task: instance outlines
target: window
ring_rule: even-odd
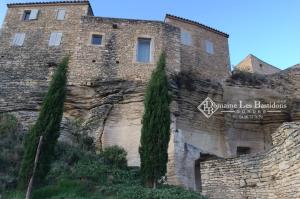
[[[91,44],[96,45],[102,45],[102,35],[99,35],[93,34],[91,40]]]
[[[64,20],[66,11],[65,9],[59,9],[57,12],[57,14],[56,19],[59,20]]]
[[[29,19],[31,11],[30,10],[26,10],[25,12],[24,10],[23,20],[25,21],[29,21]]]
[[[181,32],[181,39],[183,44],[187,45],[191,45],[191,36],[190,32],[183,30]]]
[[[237,156],[243,155],[246,154],[250,154],[250,148],[248,147],[239,147],[241,146],[237,147]]]
[[[24,42],[25,38],[25,33],[16,33],[13,38],[12,41],[11,45],[14,46],[22,46]]]
[[[214,54],[214,46],[212,42],[207,40],[205,42],[206,52],[209,54]]]
[[[151,46],[151,39],[147,38],[138,38],[137,53],[137,62],[145,63],[149,63],[150,62]]]
[[[37,9],[33,9],[31,10],[25,10],[23,16],[23,20],[25,21],[36,20],[38,17],[39,10]]]
[[[62,37],[62,33],[60,32],[52,32],[50,36],[49,42],[49,46],[59,46],[61,42]]]

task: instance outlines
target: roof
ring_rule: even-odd
[[[18,3],[11,3],[7,4],[7,7],[17,6],[30,5],[39,5],[44,4],[42,5],[47,4],[88,4],[90,7],[90,3],[89,0],[72,0],[68,1],[54,1],[50,2],[52,1],[46,2],[34,2]]]
[[[187,23],[198,26],[199,27],[203,28],[207,30],[223,36],[227,38],[229,38],[229,35],[228,34],[213,28],[205,25],[198,22],[194,21],[184,18],[169,14],[166,14],[166,18],[169,18],[181,21]]]
[[[237,69],[243,69],[244,65],[245,62],[250,61],[250,65],[247,64],[246,66],[251,67],[252,72],[259,73],[270,74],[275,73],[281,71],[281,69],[270,64],[260,59],[252,54],[250,54],[245,58],[238,64],[236,66]],[[262,72],[260,68],[258,71],[257,66],[259,65],[255,64],[256,63],[260,64],[261,63],[265,66],[263,71]],[[271,73],[270,71],[271,69]],[[255,61],[257,62],[254,62]],[[268,68],[265,68],[266,67]]]

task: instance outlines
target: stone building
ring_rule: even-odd
[[[237,69],[241,71],[245,71],[247,72],[261,74],[268,75],[276,73],[280,71],[280,69],[265,62],[255,56],[251,54],[250,54],[236,66],[236,70]]]
[[[276,77],[275,83],[283,83],[274,90],[271,85],[242,85],[238,82],[227,83],[230,76],[230,63],[227,34],[197,22],[167,14],[164,21],[111,18],[94,16],[90,1],[68,1],[8,4],[8,9],[2,28],[0,39],[0,112],[10,112],[16,115],[24,125],[25,130],[35,121],[44,95],[47,89],[50,78],[59,61],[65,56],[70,56],[68,76],[68,91],[61,130],[61,141],[72,142],[74,130],[78,129],[94,138],[98,149],[112,145],[120,145],[128,151],[128,165],[139,166],[138,150],[143,109],[143,99],[145,88],[161,52],[166,52],[166,68],[173,92],[173,100],[171,106],[171,138],[169,147],[168,182],[199,191],[216,198],[220,195],[213,195],[211,191],[217,183],[209,179],[211,171],[204,161],[214,158],[232,158],[242,154],[263,152],[272,148],[272,133],[284,122],[299,119],[299,104],[295,97],[300,95],[295,93],[294,84],[298,82],[297,78],[283,78],[295,73],[291,71]],[[239,118],[235,118],[229,113],[218,111],[207,119],[196,107],[208,97],[218,104],[245,102],[251,102],[255,99],[272,100],[287,100],[288,108],[282,112],[270,113],[259,119],[247,122]],[[220,176],[226,178],[225,174],[220,171]],[[247,194],[253,190],[246,189]],[[239,191],[238,187],[234,190]]]

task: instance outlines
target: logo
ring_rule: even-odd
[[[244,101],[240,100],[235,102],[236,103],[228,103],[218,104],[214,102],[211,98],[207,97],[197,108],[200,112],[201,111],[204,116],[208,119],[217,111],[220,110],[221,113],[230,113],[232,114],[232,118],[244,119],[259,120],[263,119],[264,115],[268,114],[269,113],[276,113],[281,112],[285,109],[287,109],[287,107],[286,100],[280,100],[267,103],[257,100],[250,100]]]
[[[216,103],[208,97],[196,108],[202,112],[206,118],[210,118],[218,109],[218,107]]]

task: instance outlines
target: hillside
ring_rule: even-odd
[[[203,197],[194,192],[184,190],[175,186],[161,185],[156,189],[144,188],[141,184],[139,172],[139,168],[135,167],[127,167],[126,162],[126,152],[122,149],[118,147],[112,147],[98,155],[91,151],[86,150],[85,144],[81,141],[87,139],[82,137],[77,146],[71,146],[61,143],[56,148],[55,160],[48,175],[44,184],[34,190],[32,199],[106,199],[177,199],[202,199]],[[16,176],[18,172],[20,157],[22,153],[22,138],[17,120],[11,115],[2,114],[0,117],[1,146],[0,163],[0,173],[2,173],[0,181],[0,191],[4,194],[0,198],[11,199],[24,199],[24,192],[16,191]]]

